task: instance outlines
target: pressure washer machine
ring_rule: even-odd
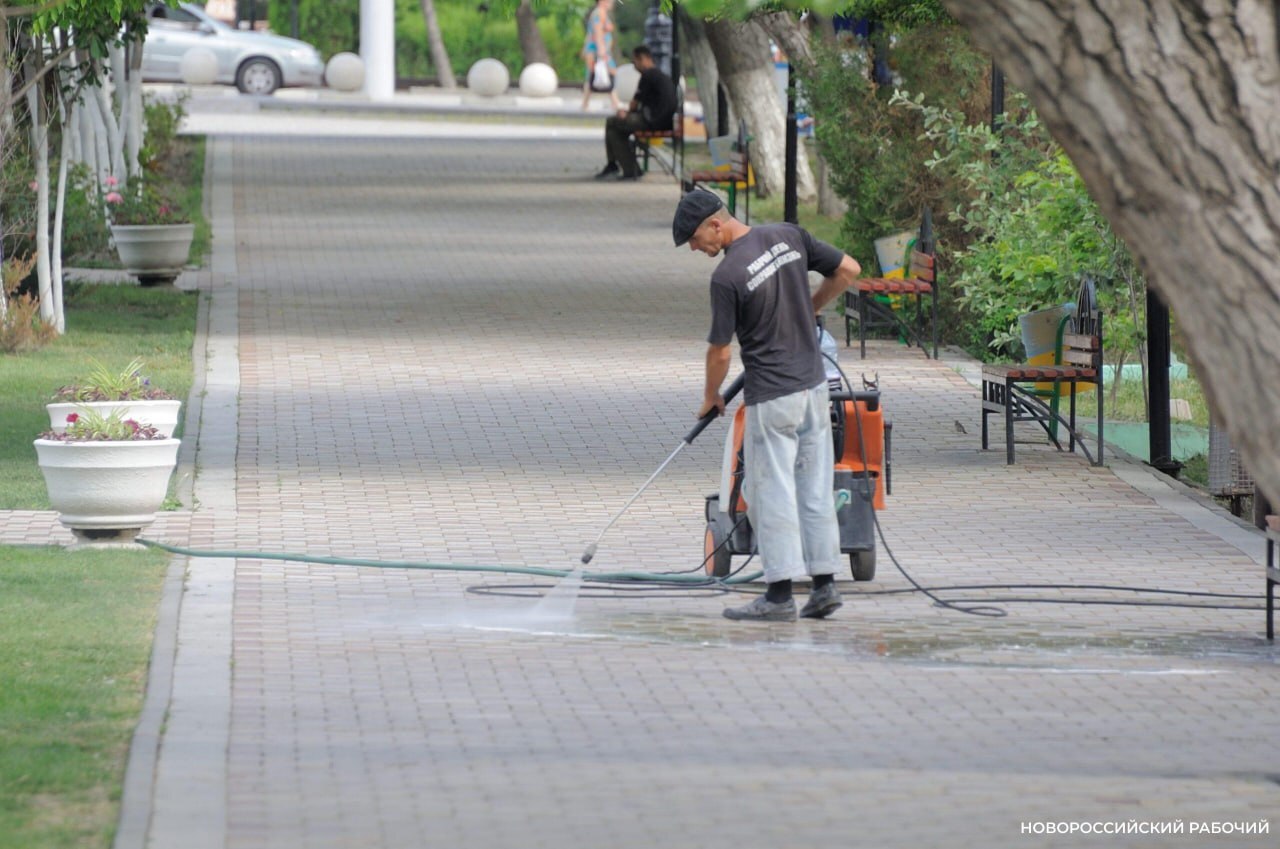
[[[885,496],[891,493],[891,450],[892,422],[886,421],[877,380],[862,378],[863,387],[855,391],[835,362],[835,341],[819,326],[828,375],[834,455],[833,499],[836,507],[842,553],[848,554],[853,578],[857,581],[873,580],[876,569],[876,532],[874,511],[885,509]],[[740,404],[734,415],[732,427],[726,436],[719,491],[705,497],[704,569],[710,576],[723,577],[730,574],[733,555],[750,555],[756,547],[743,492],[744,474],[743,447],[746,407]]]

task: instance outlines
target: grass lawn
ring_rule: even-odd
[[[152,636],[168,555],[161,552],[64,551],[58,548],[0,547],[0,692],[0,849],[79,847],[109,847],[115,831],[127,751],[142,703]]]
[[[44,406],[56,390],[85,374],[94,358],[110,369],[120,371],[136,356],[144,361],[144,373],[158,386],[185,402],[192,384],[192,349],[196,325],[197,295],[173,290],[151,290],[132,285],[69,285],[65,305],[68,332],[42,350],[20,354],[0,355],[0,483],[0,509],[50,509],[44,482],[37,464],[33,440],[50,425]]]

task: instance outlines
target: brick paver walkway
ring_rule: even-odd
[[[235,565],[229,741],[224,759],[226,847],[653,847],[1177,845],[1270,845],[1275,837],[1061,837],[1022,833],[1027,822],[1272,822],[1280,829],[1280,675],[1276,651],[1260,640],[1261,612],[1017,603],[1002,620],[941,611],[917,595],[871,593],[908,587],[881,550],[879,580],[853,588],[836,620],[768,626],[729,623],[719,616],[726,598],[671,594],[580,598],[573,620],[529,622],[530,602],[465,591],[530,583],[527,578],[238,561]],[[671,184],[599,185],[583,178],[598,164],[596,144],[240,138],[233,143],[240,378],[234,509],[192,519],[192,544],[384,558],[566,567],[685,433],[700,394],[708,259],[669,247]],[[1255,557],[1222,538],[1249,534],[1131,464],[1092,470],[1079,458],[1025,446],[1016,467],[978,449],[977,394],[954,369],[884,343],[864,365],[844,351],[846,367],[879,372],[894,430],[894,492],[882,524],[897,557],[924,584],[1072,582],[1259,593],[1263,581]],[[604,540],[593,570],[690,568],[701,558],[702,496],[716,486],[722,427],[689,448]],[[1017,595],[1133,599],[1128,594],[1026,590]]]

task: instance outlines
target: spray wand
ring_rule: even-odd
[[[673,451],[639,488],[601,531],[594,541],[586,549],[580,561],[584,565],[590,563],[604,534],[609,530],[644,491],[665,469],[684,448],[691,444],[698,435],[716,418],[720,415],[716,409],[712,409],[697,422]],[[721,397],[727,406],[744,386],[745,375],[739,375]]]

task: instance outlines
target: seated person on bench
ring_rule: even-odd
[[[677,94],[675,86],[670,77],[657,68],[650,49],[642,45],[635,48],[632,53],[634,65],[641,74],[635,94],[627,110],[619,110],[617,114],[607,119],[605,127],[605,142],[607,163],[595,178],[599,180],[615,177],[619,180],[638,180],[640,172],[630,140],[631,134],[638,130],[671,130],[673,117],[677,107]]]

